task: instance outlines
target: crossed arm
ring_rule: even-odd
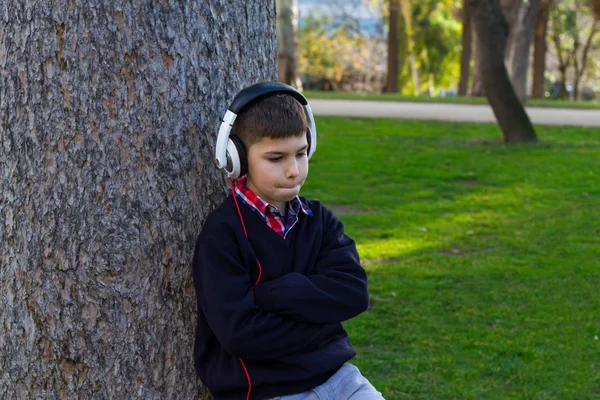
[[[298,351],[313,339],[323,329],[323,324],[298,321],[288,317],[265,311],[255,304],[253,292],[247,269],[232,254],[224,244],[211,241],[203,241],[198,243],[195,253],[193,274],[198,298],[198,305],[218,340],[229,353],[237,357],[264,360],[278,358]]]
[[[354,241],[343,233],[343,224],[331,214],[326,229],[323,242],[311,274],[290,273],[265,283],[260,283],[253,288],[248,276],[248,271],[230,250],[233,246],[215,238],[199,241],[195,252],[193,273],[198,299],[198,305],[218,340],[229,353],[237,357],[265,360],[281,357],[298,351],[312,341],[322,330],[326,324],[338,323],[358,315],[368,307],[367,276],[360,264]]]
[[[303,322],[323,324],[340,322],[351,318],[361,313],[367,309],[369,303],[366,273],[360,264],[354,241],[344,234],[342,224],[334,215],[330,214],[323,242],[313,271],[309,276],[294,272],[255,286],[255,297],[256,303],[262,310]]]

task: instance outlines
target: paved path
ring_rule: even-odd
[[[497,122],[489,105],[479,105],[428,103],[381,101],[344,100],[316,99],[309,100],[314,115],[382,117],[406,119],[437,120],[473,122]],[[577,126],[600,127],[600,110],[584,110],[551,108],[527,107],[526,111],[534,124],[547,125],[564,125]]]

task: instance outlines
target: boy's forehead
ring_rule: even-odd
[[[254,146],[259,145],[262,151],[272,151],[286,149],[290,148],[295,150],[296,148],[300,148],[308,144],[307,142],[306,135],[302,134],[303,135],[294,136],[283,138],[275,138],[265,137],[256,142]]]

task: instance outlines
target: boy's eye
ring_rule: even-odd
[[[298,153],[297,156],[298,158],[302,158],[302,157],[306,156],[306,152],[300,152],[302,153]]]
[[[272,158],[269,158],[269,161],[272,162],[277,162],[282,160],[284,158],[282,157],[276,157]]]

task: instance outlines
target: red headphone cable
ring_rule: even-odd
[[[235,193],[233,180],[230,177],[229,181],[231,188],[234,202],[236,206],[237,210],[244,232],[245,236],[248,238],[247,230],[246,229],[238,202]],[[250,376],[244,362],[243,362],[242,358],[238,358],[243,368],[247,378],[248,382],[248,390],[246,400],[250,400],[251,391],[252,387],[251,380]],[[258,259],[256,259],[259,269],[259,275],[256,281],[253,286],[259,283],[262,275],[262,267]]]

